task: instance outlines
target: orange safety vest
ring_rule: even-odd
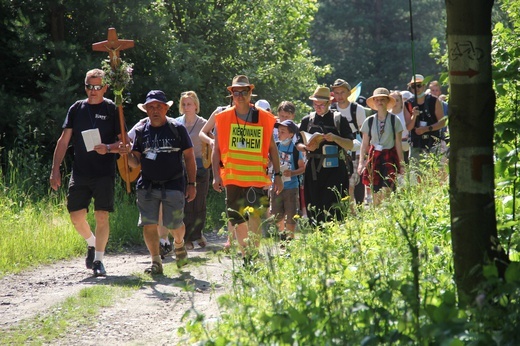
[[[235,107],[233,106],[215,116],[215,125],[221,157],[221,162],[220,175],[224,186],[230,185],[234,185],[242,187],[257,187],[262,188],[271,184],[271,180],[267,173],[269,149],[274,127],[276,120],[272,114],[262,109],[258,109],[258,123],[245,122],[237,117],[235,113]]]

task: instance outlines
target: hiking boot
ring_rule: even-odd
[[[97,277],[102,276],[106,276],[106,271],[102,262],[100,261],[94,261],[92,267],[94,276]]]
[[[166,255],[170,253],[172,250],[172,245],[171,243],[167,244],[165,242],[164,244],[160,244],[160,253],[161,259],[164,259]]]
[[[188,255],[185,244],[183,243],[182,247],[177,248],[176,246],[174,249],[177,266],[179,268],[187,264],[187,259]]]
[[[148,268],[146,268],[144,272],[147,274],[154,275],[162,275],[163,273],[163,268],[162,263],[154,261],[153,261],[151,266]]]
[[[87,256],[85,260],[86,268],[88,269],[92,269],[95,256],[95,247],[91,246],[88,246],[87,252]]]

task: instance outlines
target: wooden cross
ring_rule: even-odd
[[[115,28],[109,28],[108,31],[107,40],[92,44],[93,51],[104,51],[109,53],[110,63],[112,70],[117,68],[121,60],[119,55],[120,51],[134,47],[134,40],[119,40],[117,37],[117,33]],[[127,192],[130,193],[130,175],[128,163],[128,158],[126,155],[122,155],[119,160],[123,160],[123,164],[118,166],[121,175],[126,184]],[[126,147],[127,143],[127,136],[122,104],[121,103],[118,107],[122,145]]]
[[[91,44],[93,51],[105,51],[109,53],[110,63],[111,67],[114,68],[118,66],[120,61],[120,51],[135,47],[134,46],[134,40],[119,40],[117,36],[116,28],[109,28],[108,31],[107,40]]]

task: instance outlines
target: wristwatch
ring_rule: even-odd
[[[276,172],[272,174],[274,175],[272,176],[280,176],[281,178],[282,174],[281,172]]]
[[[430,133],[431,132],[433,131],[433,127],[430,125],[428,128]]]
[[[197,184],[196,182],[189,182],[186,184],[191,185],[193,185],[195,188]]]
[[[109,144],[106,145],[107,151],[109,154],[111,150],[111,149]]]

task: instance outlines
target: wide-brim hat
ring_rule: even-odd
[[[375,105],[374,98],[379,97],[385,97],[389,100],[387,105],[387,109],[390,109],[394,107],[396,103],[396,101],[392,96],[391,98],[390,93],[387,88],[382,88],[382,87],[380,88],[375,89],[372,96],[368,98],[366,102],[369,107],[374,110],[377,110],[377,106]]]
[[[275,123],[274,127],[277,128],[280,126],[286,126],[291,133],[295,134],[297,133],[299,129],[297,125],[291,120],[287,119],[289,120],[284,120],[283,122],[279,123]]]
[[[349,84],[349,83],[342,79],[336,79],[332,85],[330,85],[330,87],[333,91],[336,88],[344,87],[345,88],[349,91],[351,91],[352,90],[350,85]]]
[[[423,75],[419,74],[415,74],[415,76],[412,76],[411,80],[410,81],[407,85],[410,86],[412,84],[416,83],[423,82],[425,78],[424,77]]]
[[[320,86],[319,86],[309,98],[310,100],[319,101],[324,101],[328,102],[332,100],[334,98],[331,95],[330,89],[328,87]]]
[[[169,109],[173,105],[174,101],[170,100],[169,102],[164,92],[160,90],[152,90],[147,94],[146,98],[145,103],[139,103],[137,106],[140,110],[146,113],[146,106],[148,103],[155,102],[159,102],[167,105]]]
[[[232,81],[232,85],[227,87],[227,88],[231,93],[232,91],[232,89],[236,87],[249,87],[251,91],[252,90],[255,88],[254,84],[250,84],[249,81],[248,77],[244,75],[238,75],[234,77]]]

